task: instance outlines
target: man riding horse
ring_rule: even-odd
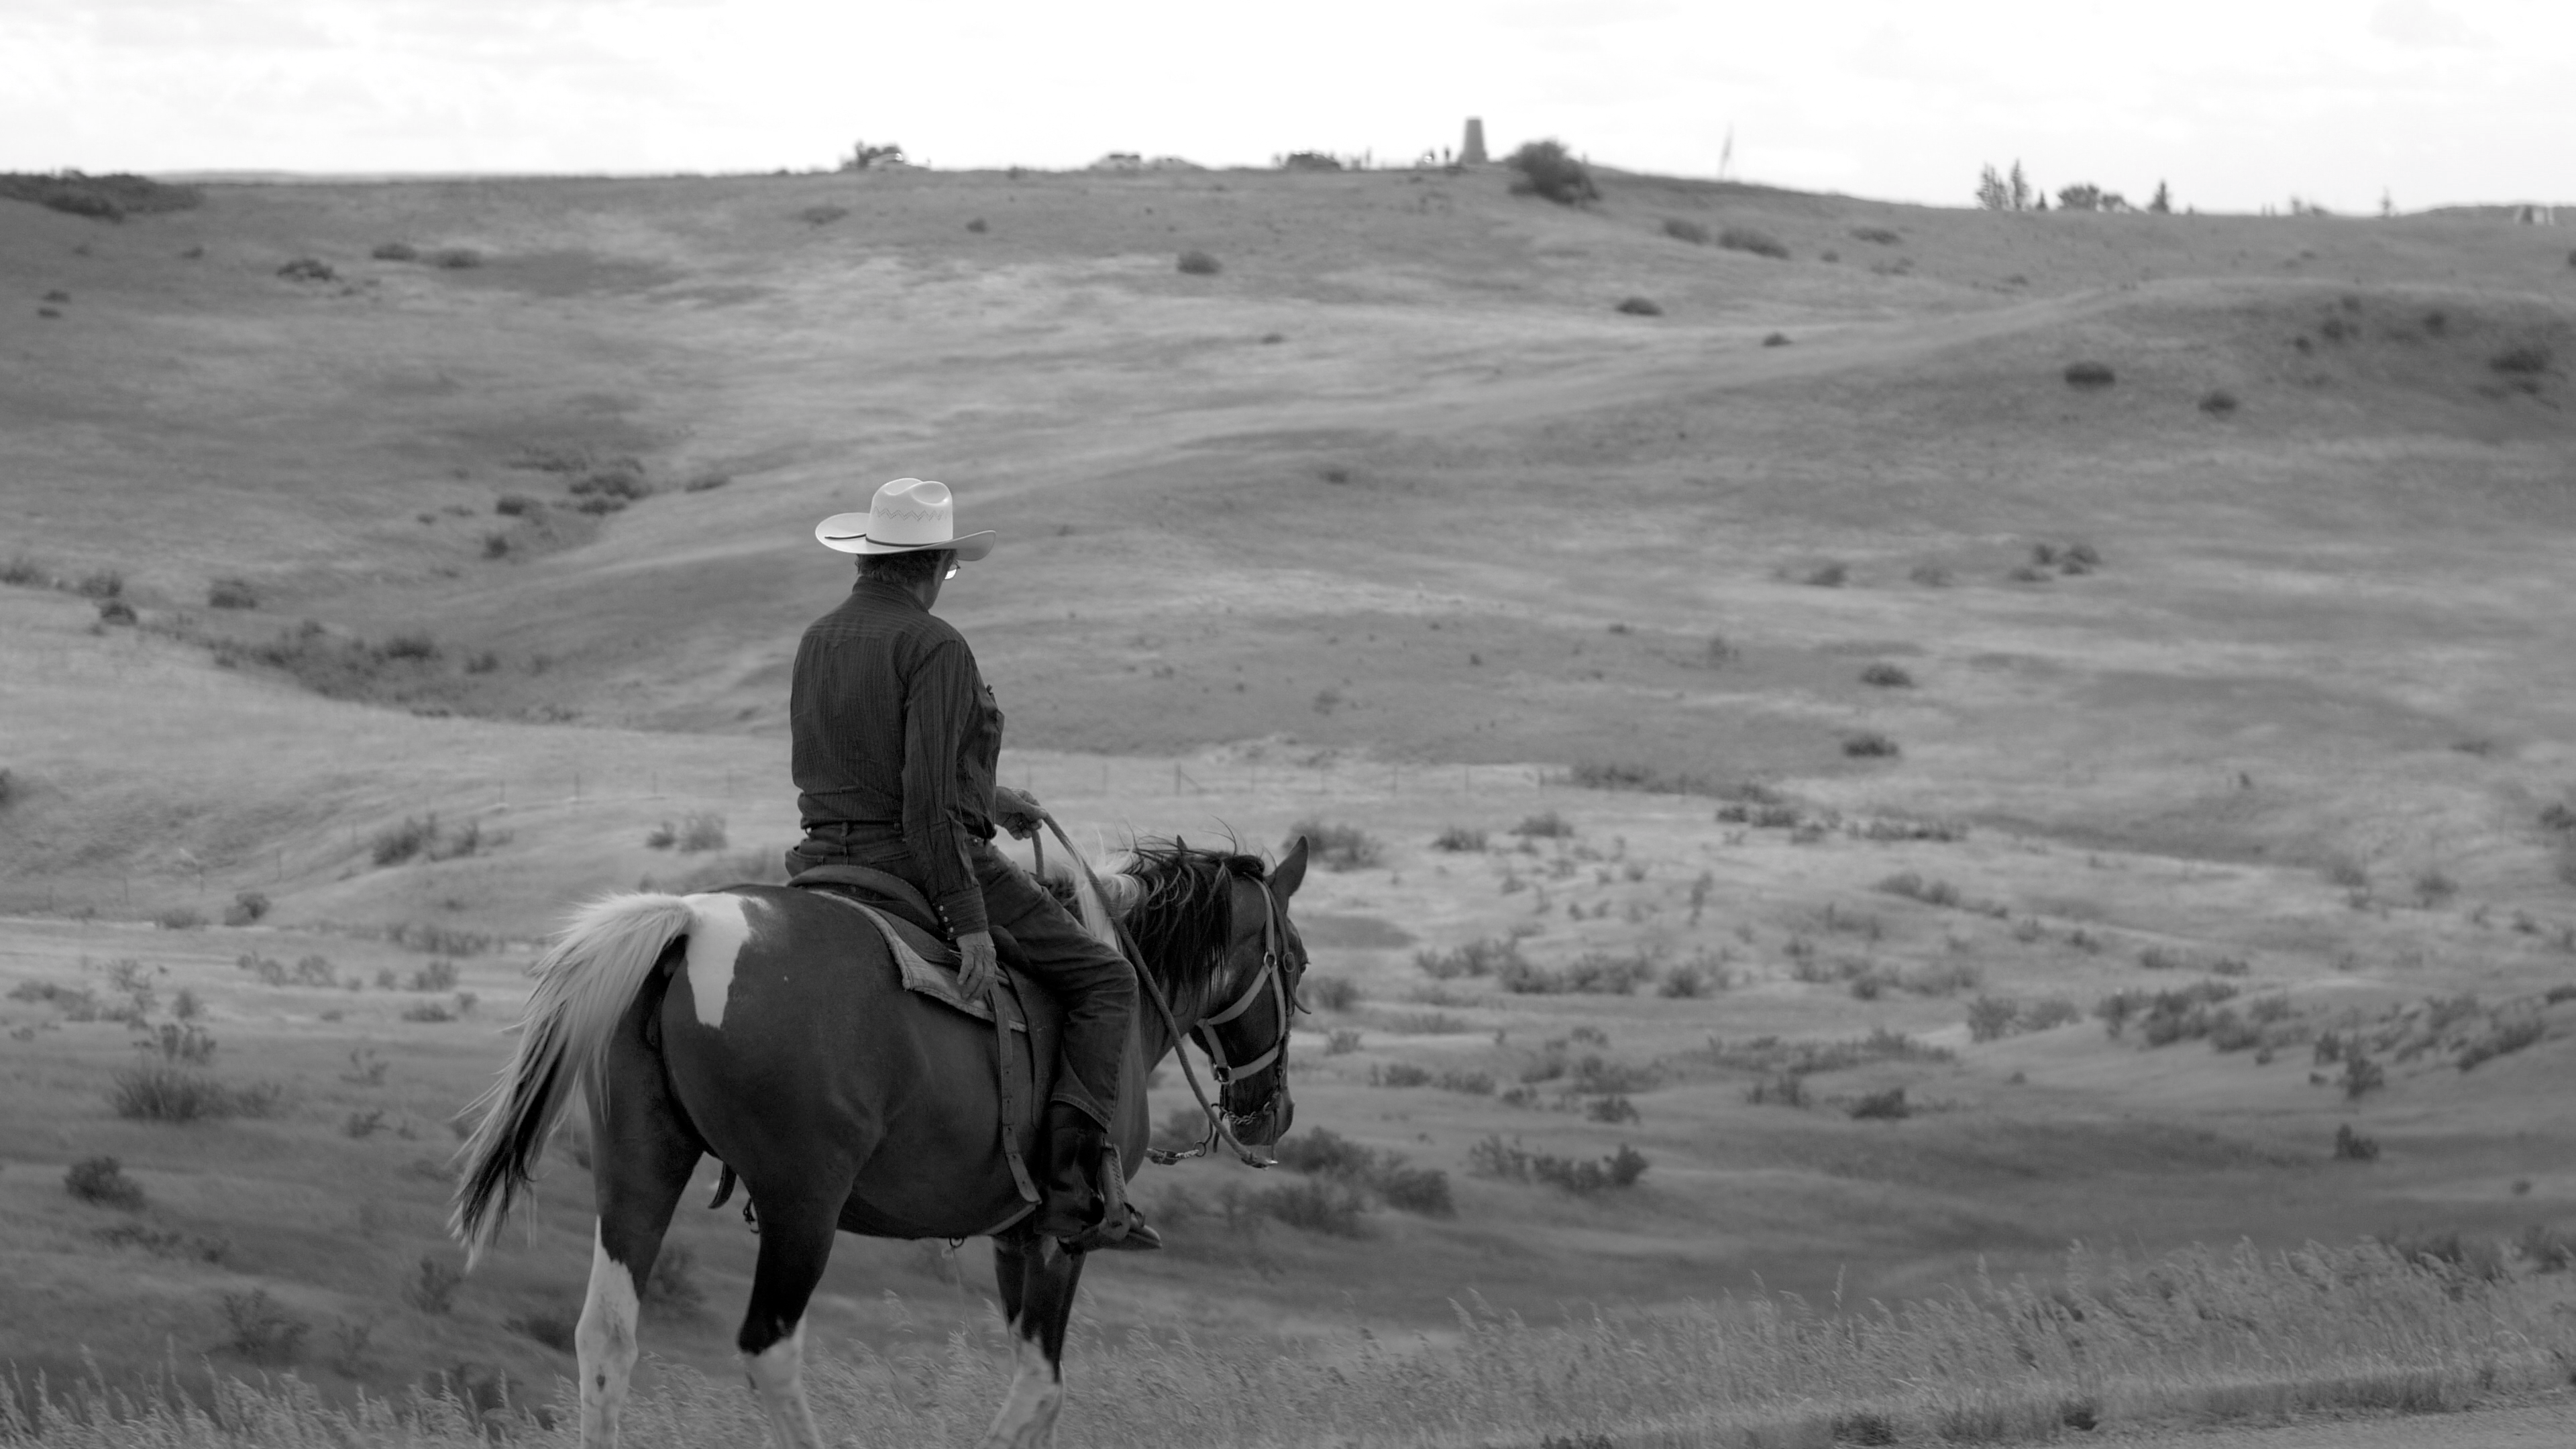
[[[1122,1164],[1110,1138],[1137,988],[1128,962],[1090,934],[991,841],[997,826],[1025,840],[1041,823],[1036,800],[995,780],[1004,718],[962,634],[930,612],[961,562],[982,560],[996,541],[992,531],[956,536],[951,490],[940,482],[903,478],[879,488],[868,512],[836,514],[815,529],[824,545],[856,557],[857,581],[845,601],[805,629],[793,666],[791,698],[792,769],[805,838],[787,853],[790,875],[837,862],[888,871],[917,888],[935,909],[960,953],[959,988],[970,998],[981,998],[997,981],[996,927],[1015,941],[1023,969],[1061,1000],[1065,1014],[1061,1062],[1042,1124],[1038,1231],[1074,1250],[1159,1248],[1160,1238],[1124,1198]]]

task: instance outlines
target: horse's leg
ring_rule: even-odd
[[[575,1335],[580,1377],[582,1449],[615,1449],[632,1367],[637,1357],[636,1326],[641,1296],[677,1202],[702,1154],[702,1147],[670,1101],[658,1058],[643,1041],[640,1017],[631,1015],[610,1046],[605,1111],[595,1105],[591,1113],[597,1227],[589,1289]],[[657,1004],[658,992],[638,1004],[639,1014]]]
[[[1036,1449],[1050,1442],[1064,1396],[1061,1368],[1064,1339],[1084,1256],[1064,1252],[1056,1239],[1024,1229],[993,1240],[1007,1324],[1014,1336],[1015,1371],[1010,1389],[981,1449]]]
[[[750,1303],[737,1340],[752,1384],[767,1411],[781,1449],[822,1449],[824,1442],[810,1411],[801,1382],[804,1316],[813,1291],[824,1271],[837,1229],[838,1213],[850,1184],[843,1176],[831,1191],[817,1193],[812,1182],[797,1183],[802,1196],[781,1202],[761,1193],[758,1181],[751,1184],[760,1219],[761,1236]]]

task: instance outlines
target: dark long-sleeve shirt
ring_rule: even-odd
[[[901,846],[909,860],[887,866],[923,890],[955,934],[987,929],[986,908],[969,859],[969,841],[992,839],[993,786],[1004,719],[963,637],[896,584],[861,579],[844,603],[809,626],[800,640],[791,682],[792,771],[806,830],[823,827],[858,846]]]

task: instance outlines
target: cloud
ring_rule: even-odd
[[[2463,19],[2428,0],[2384,0],[2373,13],[2371,31],[2380,38],[2406,48],[2484,47],[2491,42]]]

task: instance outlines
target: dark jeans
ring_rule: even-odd
[[[1113,949],[1096,940],[1019,866],[985,842],[970,846],[975,877],[983,890],[990,924],[1011,934],[1024,957],[1026,969],[1060,1002],[1066,1015],[1054,1097],[1092,1115],[1106,1128],[1114,1122],[1119,1099],[1120,1069],[1138,993],[1130,965]],[[853,847],[831,837],[808,836],[787,854],[790,873],[832,861],[851,861],[912,879],[910,854],[899,845]]]

